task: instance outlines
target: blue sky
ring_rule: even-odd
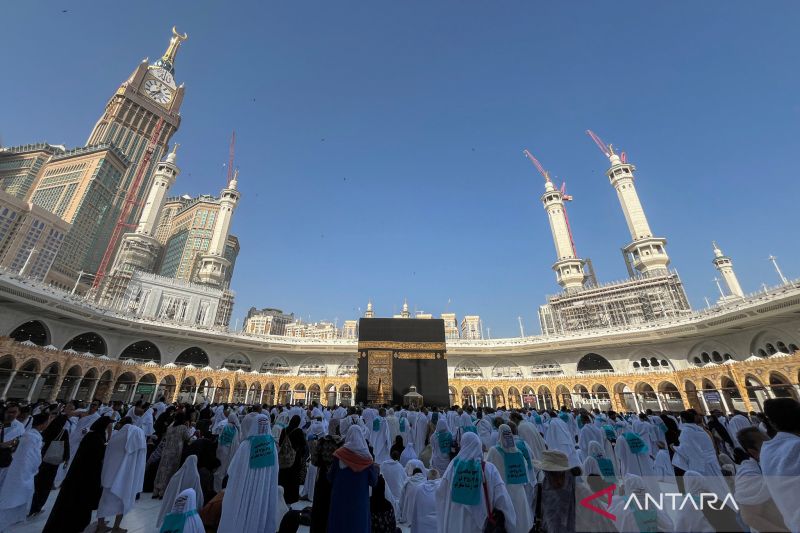
[[[0,46],[7,57],[0,85],[0,142],[6,145],[42,141],[81,146],[110,96],[143,57],[157,58],[165,49],[173,23],[190,35],[177,57],[176,80],[186,84],[178,163],[183,171],[172,191],[177,194],[217,193],[223,185],[230,133],[235,128],[242,199],[232,226],[242,245],[233,285],[237,294],[235,316],[240,319],[250,306],[283,308],[312,321],[356,318],[371,297],[380,316],[397,312],[405,296],[414,310],[480,315],[493,337],[519,335],[517,316],[523,317],[527,333],[538,330],[536,309],[557,287],[551,267],[555,253],[540,199],[542,180],[521,152],[528,147],[576,198],[568,207],[578,253],[591,258],[602,282],[624,278],[625,268],[619,251],[630,239],[615,193],[604,175],[607,162],[584,132],[589,127],[625,151],[637,168],[637,186],[654,234],[667,237],[669,253],[695,307],[704,307],[703,296],[716,300],[710,241],[714,238],[732,258],[746,292],[779,281],[766,256],[775,254],[788,277],[800,276],[797,219],[800,94],[796,37],[800,8],[796,2],[440,2],[125,2],[4,2]]]

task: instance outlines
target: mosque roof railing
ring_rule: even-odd
[[[734,321],[744,316],[742,312],[774,301],[775,309],[800,304],[800,278],[788,283],[753,293],[741,299],[722,303],[678,317],[659,320],[637,325],[590,329],[566,333],[509,338],[472,340],[462,339],[446,339],[447,347],[478,350],[502,347],[523,348],[569,341],[578,342],[588,340],[597,341],[600,337],[652,332],[669,336],[671,328],[682,327],[695,328],[704,324],[713,326],[722,322]],[[357,347],[357,339],[334,338],[328,339],[251,334],[216,326],[208,327],[133,317],[126,313],[99,304],[93,301],[32,279],[20,277],[16,272],[0,268],[0,290],[41,304],[58,303],[70,306],[73,311],[87,318],[104,317],[113,319],[116,327],[128,322],[137,329],[142,325],[151,325],[175,330],[177,335],[183,336],[192,331],[202,335],[214,337],[220,341],[250,341],[264,346],[281,345],[306,346],[310,348],[339,347]],[[770,307],[757,312],[771,311]],[[486,355],[494,355],[488,351]]]

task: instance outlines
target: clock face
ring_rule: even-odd
[[[153,78],[146,80],[143,86],[145,94],[154,101],[162,105],[165,105],[171,101],[173,94],[173,90],[160,81]]]
[[[149,73],[154,77],[159,80],[163,82],[168,86],[174,89],[176,87],[175,84],[174,79],[171,73],[165,69],[161,68],[150,68]]]

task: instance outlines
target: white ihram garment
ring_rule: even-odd
[[[202,488],[197,467],[197,456],[189,455],[181,467],[171,478],[164,493],[162,504],[156,524],[159,529],[163,525],[164,518],[168,513],[173,512],[173,502],[188,489],[193,489],[194,495],[195,507],[191,508],[199,511],[203,504],[203,495]],[[192,509],[185,509],[184,512]]]
[[[35,429],[29,429],[20,438],[19,443],[11,464],[6,469],[6,475],[3,485],[0,489],[0,532],[5,531],[8,526],[18,522],[24,521],[30,509],[34,491],[34,478],[42,461],[41,453],[43,441],[40,432]]]
[[[98,506],[97,514],[98,518],[103,518],[127,514],[133,507],[137,493],[141,492],[143,487],[147,445],[143,430],[131,424],[127,424],[118,431],[114,432],[108,442],[102,468],[101,479],[103,490]]]

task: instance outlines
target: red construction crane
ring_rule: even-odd
[[[236,139],[235,129],[232,133],[229,150],[229,157],[226,180],[226,185],[230,183],[233,178],[234,168],[235,143]]]
[[[551,181],[549,174],[543,167],[539,161],[526,149],[522,152],[534,165],[543,177],[549,182]],[[576,258],[577,254],[566,208],[564,206],[564,214],[570,240],[573,252]],[[560,191],[563,201],[567,202],[573,200],[572,196],[566,194],[566,183],[563,181]]]
[[[160,117],[154,128],[135,176],[126,194],[122,209],[113,231],[111,238],[103,256],[92,286],[93,291],[98,289],[107,273],[118,244],[124,230],[129,229],[135,226],[126,222],[137,202],[138,193],[145,173],[148,167],[158,142],[164,122]]]

